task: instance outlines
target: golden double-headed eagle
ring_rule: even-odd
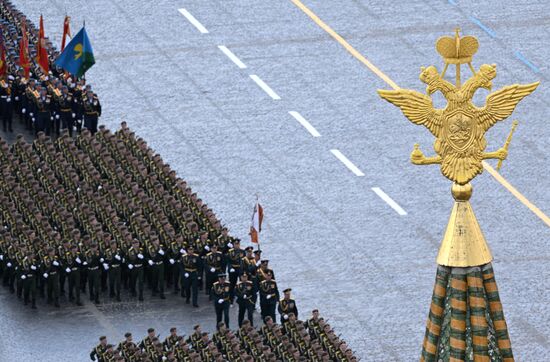
[[[496,65],[483,64],[477,72],[471,65],[471,58],[477,50],[477,39],[470,36],[459,38],[457,29],[455,38],[443,37],[438,40],[436,48],[443,57],[446,65],[441,75],[433,65],[422,69],[419,79],[427,85],[426,94],[407,89],[379,90],[380,96],[400,108],[404,115],[413,123],[425,126],[436,138],[434,145],[436,157],[425,157],[416,144],[410,160],[416,164],[440,164],[443,175],[449,179],[461,185],[466,184],[483,170],[482,160],[492,158],[503,160],[507,155],[506,149],[502,148],[495,152],[484,152],[487,145],[485,134],[494,124],[510,116],[519,102],[537,88],[539,82],[523,85],[517,84],[503,87],[487,96],[485,106],[477,107],[472,102],[473,94],[480,88],[491,90],[493,80],[496,76]],[[431,95],[437,91],[441,92],[448,102],[444,109],[434,109]],[[444,74],[449,64],[457,64],[457,80],[456,85],[444,79]],[[460,83],[460,65],[467,62],[474,75],[462,85]]]

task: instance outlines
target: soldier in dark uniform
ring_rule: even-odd
[[[210,250],[208,238],[208,232],[202,231],[199,238],[195,242],[195,250],[199,257],[198,272],[198,286],[199,290],[203,290],[203,278],[205,266],[205,259],[206,255]]]
[[[180,267],[181,263],[181,258],[185,251],[183,248],[183,240],[176,240],[171,242],[169,252],[169,259],[171,274],[171,278],[174,284],[174,294],[177,294],[180,290],[179,284],[181,277]]]
[[[50,134],[51,114],[51,110],[52,104],[51,97],[47,94],[47,90],[45,88],[41,88],[39,97],[35,99],[35,107],[36,111],[35,120],[35,133],[38,134],[38,132],[43,131],[48,135]]]
[[[174,348],[180,337],[177,334],[177,329],[176,327],[172,327],[171,329],[170,327],[170,334],[165,340],[163,343],[164,347],[165,350],[168,351],[172,350]]]
[[[138,289],[139,295],[138,301],[143,301],[144,272],[144,257],[143,250],[139,246],[139,241],[135,239],[132,242],[132,247],[128,250],[127,255],[127,266],[130,272],[129,282],[131,295],[136,297],[136,281]]]
[[[68,281],[69,297],[69,301],[73,301],[76,295],[76,305],[82,306],[80,299],[80,275],[82,263],[82,259],[80,254],[78,252],[78,247],[75,245],[73,245],[69,254],[65,258],[65,272],[67,273]]]
[[[223,273],[218,275],[218,281],[213,284],[211,291],[211,295],[214,303],[216,314],[216,322],[218,326],[222,319],[223,315],[224,322],[227,327],[229,327],[229,316],[230,294],[230,287],[229,282],[226,281],[226,277],[225,273]]]
[[[35,121],[36,99],[38,99],[40,95],[36,88],[36,81],[33,79],[29,79],[27,83],[24,91],[23,102],[23,107],[22,112],[24,116],[26,123],[27,129],[32,130]]]
[[[93,93],[91,89],[87,89],[85,94],[82,100],[82,104],[84,120],[84,127],[90,130],[91,134],[94,135],[97,131],[98,119],[101,115],[101,105],[98,98],[96,94]]]
[[[275,313],[277,302],[279,299],[279,293],[277,285],[275,281],[271,279],[271,274],[267,273],[264,280],[259,284],[260,300],[260,304],[262,319],[263,321],[266,316],[270,316],[275,321]]]
[[[76,116],[74,108],[75,104],[73,96],[69,91],[68,87],[64,85],[62,88],[61,94],[57,99],[59,111],[59,115],[61,119],[62,128],[67,129],[70,137],[72,137],[73,130],[74,124],[74,120]]]
[[[218,247],[215,243],[211,248],[210,252],[206,255],[204,261],[205,261],[206,279],[206,293],[211,296],[210,289],[211,291],[212,286],[216,280],[217,276],[224,271],[224,261],[223,254],[218,251]]]
[[[152,282],[152,296],[156,296],[158,292],[161,299],[165,299],[164,290],[164,258],[165,252],[163,248],[159,243],[159,239],[154,238],[148,248],[148,263],[150,266]]]
[[[35,258],[34,252],[30,251],[27,255],[23,260],[21,264],[21,268],[20,279],[24,281],[23,286],[24,301],[25,305],[28,305],[29,297],[31,298],[32,308],[36,310],[36,285],[37,273],[39,269],[39,264]]]
[[[132,352],[137,346],[133,341],[132,333],[128,332],[123,336],[125,336],[125,340],[119,343],[117,347],[117,349],[122,356],[123,357],[127,360],[132,361],[131,356]]]
[[[62,269],[65,269],[65,266],[67,262],[67,256],[71,255],[70,254],[70,242],[66,237],[63,241],[62,245],[58,246],[57,250],[58,250],[59,261],[62,263]],[[59,274],[60,284],[60,296],[64,296],[65,294],[65,284],[68,274],[62,270],[61,270]]]
[[[187,254],[182,257],[182,279],[183,283],[182,296],[186,296],[186,303],[189,303],[190,298],[192,298],[193,306],[198,307],[197,301],[198,291],[198,272],[199,256],[194,253],[194,248],[191,244],[187,249]]]
[[[278,311],[281,317],[281,325],[284,325],[288,320],[290,313],[293,313],[296,318],[298,318],[298,312],[295,300],[290,298],[291,294],[290,295],[292,288],[288,288],[283,291],[284,295],[283,299],[279,300]]]
[[[90,301],[94,301],[98,305],[100,302],[99,298],[100,290],[100,267],[102,263],[101,261],[102,257],[99,252],[97,243],[93,242],[92,243],[89,250],[86,253],[86,261],[88,277],[89,293]]]
[[[235,296],[235,287],[237,283],[238,278],[242,273],[242,259],[245,255],[245,251],[240,248],[240,240],[236,239],[233,243],[226,255],[227,261],[226,263],[229,274],[230,289],[231,297],[231,302],[232,304]]]
[[[13,133],[12,124],[12,83],[11,79],[7,79],[4,77],[0,81],[0,104],[1,114],[3,126],[3,131],[5,132],[8,130]],[[13,79],[12,75],[8,76]]]
[[[250,322],[251,325],[253,325],[253,314],[255,307],[257,295],[257,292],[253,283],[248,280],[248,273],[243,273],[240,277],[240,282],[236,285],[235,289],[235,293],[237,298],[237,303],[239,307],[238,314],[238,324],[240,328],[244,319],[245,313],[247,314],[247,318]]]
[[[103,356],[107,349],[107,337],[102,335],[99,339],[100,343],[92,350],[90,354],[90,358],[92,361],[96,361],[103,362]]]
[[[59,296],[60,292],[59,287],[59,275],[61,271],[61,266],[60,262],[58,258],[55,254],[55,249],[49,247],[47,251],[48,254],[43,258],[42,271],[42,275],[45,280],[47,288],[47,300],[48,304],[51,304],[53,299],[54,307],[59,308],[60,307],[59,302]]]
[[[121,266],[124,261],[124,253],[117,246],[116,241],[111,241],[110,248],[105,251],[105,260],[104,265],[106,264],[108,271],[109,287],[110,297],[112,298],[116,296],[116,300],[120,302],[121,274]]]

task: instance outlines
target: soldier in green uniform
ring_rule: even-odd
[[[181,274],[180,270],[181,266],[181,257],[185,252],[184,247],[183,240],[180,236],[179,238],[172,242],[171,242],[169,251],[168,256],[169,257],[168,261],[170,265],[171,275],[172,282],[174,283],[174,294],[177,294],[180,290],[180,284]]]
[[[223,273],[218,275],[218,281],[213,284],[211,291],[212,300],[213,300],[215,308],[217,326],[222,320],[222,315],[224,320],[225,326],[229,327],[229,316],[230,294],[230,287],[229,282],[226,281],[226,277],[225,273]]]
[[[283,291],[284,295],[283,299],[279,300],[278,311],[281,317],[281,325],[284,325],[288,321],[290,313],[293,313],[296,318],[298,318],[298,312],[295,300],[291,298],[291,288],[288,288]]]
[[[245,313],[246,313],[251,325],[253,326],[253,314],[255,307],[257,295],[256,289],[253,283],[248,279],[248,273],[243,273],[240,277],[240,282],[236,285],[235,289],[235,293],[237,297],[237,303],[239,307],[238,314],[238,324],[241,328]]]
[[[240,239],[235,239],[233,243],[228,244],[229,249],[226,256],[227,260],[226,263],[229,274],[230,289],[231,299],[231,303],[233,303],[235,296],[235,287],[237,283],[238,278],[242,273],[242,259],[245,255],[245,251],[240,248]]]
[[[82,264],[82,260],[81,256],[78,252],[78,247],[72,244],[70,253],[65,257],[65,271],[67,275],[68,279],[69,301],[75,300],[76,295],[76,305],[82,306],[80,298],[80,276]]]
[[[55,307],[58,308],[60,307],[59,302],[59,297],[60,293],[59,286],[59,275],[61,271],[61,265],[59,260],[53,248],[48,248],[46,257],[44,255],[42,266],[42,275],[46,283],[47,291],[47,303],[50,304],[53,302]]]
[[[102,257],[98,249],[98,243],[92,242],[89,249],[86,253],[86,259],[84,263],[87,267],[88,279],[89,291],[89,295],[90,301],[94,301],[97,305],[100,303],[99,297],[100,291],[100,267],[102,263],[101,261]]]
[[[212,286],[216,280],[217,276],[224,271],[224,261],[223,254],[218,251],[218,245],[214,244],[211,247],[210,252],[206,254],[204,261],[205,262],[206,278],[206,293],[211,296],[210,289],[211,291]]]
[[[261,310],[262,320],[264,320],[266,316],[270,316],[275,321],[275,312],[277,304],[279,297],[279,293],[278,288],[276,282],[272,278],[271,274],[267,273],[264,280],[259,284],[260,300],[260,306]]]
[[[129,288],[132,296],[136,297],[136,281],[139,294],[138,300],[143,301],[144,272],[144,257],[143,250],[139,246],[139,241],[135,239],[132,242],[132,247],[128,250],[127,255],[127,266],[130,275],[129,280]]]
[[[110,297],[112,298],[116,296],[116,300],[120,302],[121,276],[121,266],[124,261],[124,253],[117,246],[117,241],[111,241],[110,248],[105,251],[105,257],[104,266],[108,271],[109,287]]]
[[[148,248],[148,263],[150,266],[152,282],[152,296],[156,296],[158,292],[161,299],[165,299],[164,290],[164,258],[165,252],[163,248],[159,243],[158,239],[154,238]]]
[[[27,306],[29,302],[29,296],[31,299],[31,305],[33,309],[36,309],[36,285],[37,273],[39,269],[39,264],[35,258],[34,252],[30,251],[27,255],[22,261],[21,266],[20,279],[23,280],[23,288],[24,302]]]
[[[176,327],[172,327],[171,329],[170,327],[170,334],[165,340],[163,343],[164,347],[165,350],[168,351],[172,350],[174,348],[180,337],[177,334],[177,329]]]
[[[183,283],[182,296],[186,296],[186,302],[188,305],[191,297],[192,301],[194,307],[198,307],[197,301],[198,293],[198,279],[199,257],[195,252],[194,248],[191,244],[187,250],[187,254],[182,257],[182,277]]]

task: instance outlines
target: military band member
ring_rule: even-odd
[[[298,318],[298,312],[295,300],[291,298],[291,294],[292,288],[288,288],[283,291],[284,295],[283,299],[279,300],[278,311],[281,317],[281,325],[284,325],[288,321],[290,313],[293,313],[296,318]]]
[[[132,296],[136,297],[136,281],[139,294],[138,300],[143,301],[144,273],[144,257],[143,250],[139,246],[139,241],[135,239],[132,242],[132,247],[128,250],[127,257],[127,267],[130,273],[129,282],[129,288]]]
[[[224,271],[224,259],[222,253],[218,251],[218,247],[215,243],[211,247],[210,252],[205,256],[206,282],[206,293],[211,296],[210,289],[211,291],[212,286],[216,280],[217,276]]]
[[[248,279],[248,273],[243,273],[240,277],[240,282],[236,285],[235,289],[235,293],[237,298],[237,303],[239,307],[238,314],[238,323],[239,327],[241,327],[246,313],[251,325],[253,325],[253,314],[255,307],[257,296],[257,292],[255,287],[253,283]]]
[[[277,302],[279,299],[279,293],[278,288],[276,282],[272,278],[271,274],[267,273],[264,280],[259,284],[260,300],[260,304],[262,320],[267,316],[270,316],[275,321],[275,313]]]
[[[100,253],[98,249],[98,243],[92,242],[89,249],[86,253],[85,257],[86,259],[84,263],[87,268],[88,278],[89,291],[89,295],[90,301],[94,301],[98,305],[100,302],[99,298],[100,290],[100,267],[104,260]]]
[[[80,276],[83,259],[81,255],[78,253],[78,249],[77,245],[72,245],[70,249],[70,253],[67,254],[65,258],[65,271],[68,277],[69,301],[74,301],[76,295],[76,306],[82,306],[80,298],[80,282],[81,276]]]
[[[152,296],[159,294],[161,299],[165,299],[164,290],[164,258],[165,252],[163,248],[160,244],[158,239],[154,238],[148,248],[148,263],[150,267],[151,274],[152,288]]]
[[[97,131],[98,119],[101,115],[101,105],[98,98],[96,94],[93,93],[91,89],[87,89],[85,93],[82,100],[82,104],[84,120],[84,127],[90,130],[91,134],[94,135]]]
[[[90,358],[92,361],[96,361],[103,362],[103,356],[104,354],[107,350],[107,337],[102,335],[99,339],[100,343],[92,350],[90,354]]]
[[[223,273],[218,275],[218,281],[214,283],[212,287],[211,292],[212,299],[214,303],[216,314],[216,318],[217,326],[222,320],[223,315],[224,322],[227,327],[229,327],[229,316],[230,294],[230,287],[229,282],[226,281],[226,277],[225,273]]]
[[[194,246],[190,245],[187,250],[187,254],[182,257],[182,277],[183,283],[182,296],[185,296],[187,305],[189,303],[191,297],[192,301],[194,307],[198,307],[197,299],[198,295],[198,280],[199,256],[195,252]]]
[[[42,269],[42,276],[46,282],[47,288],[47,303],[50,304],[53,302],[55,307],[58,308],[60,307],[59,302],[59,297],[60,293],[59,288],[59,275],[61,271],[61,266],[59,258],[55,254],[55,249],[49,247],[47,251],[48,254],[43,258]]]

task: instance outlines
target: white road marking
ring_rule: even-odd
[[[183,8],[177,10],[193,25],[203,34],[209,33],[209,31],[193,16],[190,12]]]
[[[248,67],[233,53],[225,46],[221,45],[217,47],[231,60],[241,69],[244,69]]]
[[[290,116],[291,115],[314,137],[319,137],[321,136],[317,130],[299,113],[295,111],[289,111]]]
[[[345,156],[338,150],[336,149],[332,149],[331,151],[333,155],[337,158],[350,170],[357,176],[364,176],[364,173],[356,166]]]
[[[271,98],[275,100],[279,100],[281,99],[277,93],[272,89],[260,78],[256,75],[250,75],[250,78],[255,81],[257,85],[265,91]]]
[[[372,187],[372,190],[383,200],[391,207],[400,215],[402,216],[407,215],[407,212],[402,208],[390,197],[381,189],[378,187]]]

